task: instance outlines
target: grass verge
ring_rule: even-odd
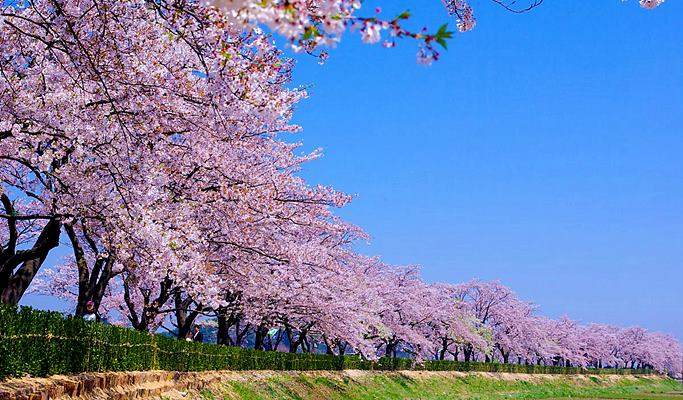
[[[223,400],[244,399],[248,400],[293,399],[303,400],[310,399],[355,399],[359,400],[372,399],[468,399],[487,400],[510,399],[567,399],[571,398],[600,399],[683,400],[683,389],[679,383],[669,379],[658,377],[586,376],[564,376],[444,372],[379,372],[357,371],[327,372],[270,372],[236,374],[229,376],[221,385],[194,395],[194,399],[211,400]]]

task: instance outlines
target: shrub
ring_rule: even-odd
[[[652,370],[586,369],[547,366],[445,361],[429,361],[419,364],[409,358],[382,358],[372,362],[357,356],[340,356],[305,353],[298,354],[260,351],[242,348],[182,341],[167,337],[139,332],[131,329],[88,322],[70,316],[65,318],[61,313],[0,305],[0,379],[8,376],[69,374],[100,371],[138,371],[149,370],[190,371],[223,370],[336,370],[351,369],[374,370],[402,370],[413,369],[433,371],[470,371],[568,374],[588,373],[595,374],[609,373],[628,374],[652,373]]]

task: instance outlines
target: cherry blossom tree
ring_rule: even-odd
[[[482,325],[470,309],[467,304],[458,299],[459,286],[450,284],[434,284],[429,287],[429,301],[434,305],[432,318],[429,322],[429,326],[433,331],[428,333],[435,343],[435,358],[441,360],[450,357],[454,360],[458,360],[458,356],[464,347],[472,348],[479,352],[486,353],[491,345],[490,331],[488,327]]]
[[[591,324],[586,326],[580,327],[580,335],[582,338],[584,356],[586,360],[586,365],[595,368],[602,368],[603,366],[616,365],[617,361],[615,351],[617,344],[617,338],[618,328],[611,326],[599,324]]]
[[[114,254],[128,268],[146,264],[158,282],[166,278],[168,266],[188,266],[199,257],[193,249],[179,246],[168,237],[169,227],[186,219],[174,190],[180,185],[172,179],[184,172],[191,177],[195,168],[211,168],[198,163],[181,165],[177,160],[186,161],[198,155],[188,151],[178,157],[190,132],[201,136],[202,127],[213,132],[216,141],[235,143],[237,139],[270,132],[293,130],[285,125],[289,107],[303,94],[283,89],[289,66],[262,36],[219,28],[226,22],[210,12],[199,21],[184,13],[176,18],[164,13],[168,10],[137,6],[135,2],[98,3],[66,2],[33,2],[24,8],[3,9],[2,41],[3,45],[2,116],[3,131],[2,152],[4,183],[35,199],[43,210],[34,218],[50,218],[45,232],[52,232],[50,243],[55,243],[62,220],[101,225],[101,232],[110,232],[105,244],[116,248],[98,248],[98,253]],[[230,146],[230,153],[255,152],[285,145],[258,139],[259,147],[249,148],[256,140],[243,140],[244,146]],[[14,209],[8,210],[9,231],[14,231],[14,220],[30,216],[14,216]],[[246,157],[231,158],[243,171],[250,166]],[[183,39],[185,35],[200,38],[192,43]],[[3,254],[11,256],[14,239]],[[189,229],[183,228],[183,239],[187,240]],[[141,73],[130,73],[133,64]],[[121,43],[135,44],[124,49]],[[2,273],[13,272],[9,266]],[[266,153],[258,157],[277,156]],[[177,227],[169,232],[181,233]],[[206,189],[195,185],[192,190]]]
[[[364,43],[376,43],[381,41],[384,47],[395,47],[397,39],[412,38],[420,42],[417,54],[418,63],[429,64],[439,59],[440,53],[436,46],[446,49],[448,40],[453,38],[453,32],[448,30],[448,24],[442,25],[439,29],[430,32],[427,28],[415,31],[406,28],[406,23],[413,15],[407,10],[393,16],[384,16],[380,7],[376,7],[371,14],[364,14],[361,0],[301,0],[297,1],[261,0],[215,0],[208,2],[224,10],[230,19],[243,26],[265,25],[288,40],[290,46],[296,51],[303,51],[318,55],[323,62],[328,56],[326,50],[315,51],[321,48],[329,48],[338,43],[346,30],[358,30]],[[471,31],[476,25],[473,8],[470,0],[442,0],[446,13],[454,18],[457,31],[461,33]],[[527,2],[492,0],[495,4],[512,13],[524,13],[541,5],[544,0],[531,0]],[[665,0],[640,0],[641,8],[652,9],[662,4]],[[384,31],[386,38],[382,40]]]
[[[533,312],[533,304],[519,300],[509,288],[497,282],[483,282],[474,280],[456,287],[456,296],[467,305],[470,311],[476,318],[480,324],[489,328],[492,334],[494,349],[498,351],[505,362],[507,363],[511,352],[520,353],[519,345],[525,342],[524,335],[526,331],[525,327]],[[469,361],[474,350],[473,346],[467,345],[463,350],[465,360]],[[491,349],[484,354],[486,361],[491,361]]]

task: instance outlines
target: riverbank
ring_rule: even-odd
[[[102,399],[155,399],[230,400],[245,399],[250,400],[323,399],[327,400],[344,399],[360,400],[371,399],[470,399],[487,400],[510,399],[555,399],[578,398],[664,400],[683,400],[682,386],[676,381],[660,376],[586,375],[560,375],[472,372],[394,371],[367,371],[355,370],[333,371],[265,371],[250,371],[169,372],[163,371],[96,373],[86,373],[73,376],[55,376],[47,378],[32,378],[10,379],[0,382],[0,400],[65,399],[97,400]]]
[[[505,373],[481,373],[405,371],[395,372],[344,371],[338,372],[303,372],[299,373],[266,371],[228,376],[220,384],[194,394],[190,398],[203,400],[226,399],[268,400],[297,399],[358,399],[473,399],[486,400],[509,399],[547,399],[580,398],[663,400],[683,399],[682,387],[678,382],[662,377],[587,376],[534,375]]]

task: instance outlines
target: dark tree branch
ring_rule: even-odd
[[[527,12],[531,10],[536,7],[540,6],[544,0],[533,0],[535,1],[524,8],[514,8],[517,2],[516,0],[506,3],[500,0],[491,0],[495,3],[499,5],[508,11],[514,13],[518,13],[518,14]]]

